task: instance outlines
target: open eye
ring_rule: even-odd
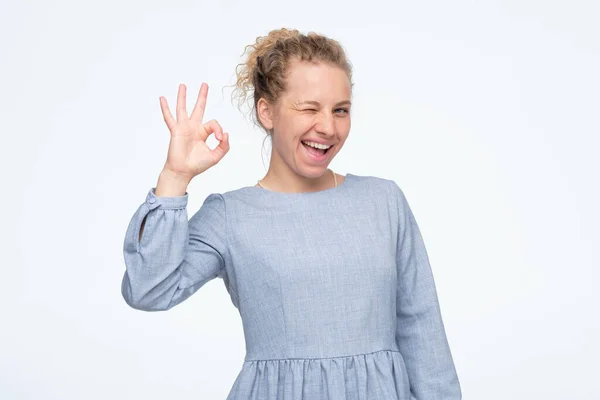
[[[347,108],[339,108],[335,109],[335,112],[339,114],[343,114],[341,115],[347,114],[349,113],[349,109]],[[341,113],[339,112],[340,110],[341,112]]]

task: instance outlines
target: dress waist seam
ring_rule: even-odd
[[[374,352],[356,354],[350,355],[337,356],[325,357],[295,357],[285,358],[263,359],[254,359],[244,360],[244,363],[264,362],[269,361],[303,361],[320,360],[337,359],[358,357],[371,355],[382,352],[387,352],[400,353],[400,350],[390,349],[381,349],[383,350],[372,351]]]

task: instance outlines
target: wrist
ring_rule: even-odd
[[[188,185],[192,179],[194,177],[188,176],[187,176],[174,172],[166,168],[162,168],[164,169],[160,172],[159,178],[161,178],[165,180],[171,181]]]
[[[167,197],[184,196],[187,190],[187,188],[191,180],[191,177],[181,176],[181,175],[165,169],[160,173],[158,180],[155,191],[155,195],[161,197],[159,196]]]

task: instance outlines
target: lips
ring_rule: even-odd
[[[320,164],[328,158],[327,154],[331,149],[333,146],[329,147],[324,153],[320,153],[319,150],[318,150],[306,145],[303,142],[302,146],[307,157],[311,162]]]
[[[312,142],[321,144],[326,145],[333,145],[333,143],[329,143],[320,139],[312,139],[308,138],[310,139],[303,139],[302,142]]]

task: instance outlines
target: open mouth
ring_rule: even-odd
[[[326,149],[320,149],[307,145],[302,141],[303,146],[306,148],[309,153],[317,157],[321,157],[325,155],[327,152],[333,148],[333,145]]]

